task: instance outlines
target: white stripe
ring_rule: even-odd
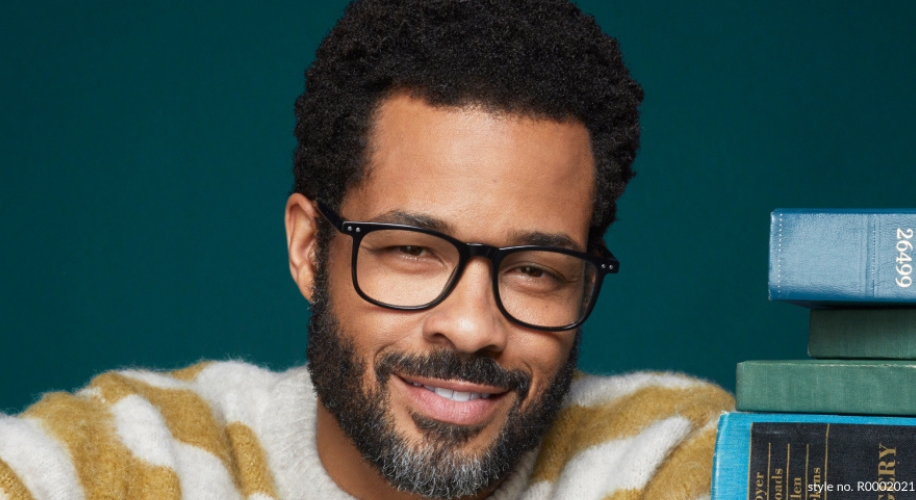
[[[652,386],[674,389],[685,389],[701,387],[707,383],[680,374],[672,373],[646,372],[638,372],[627,375],[609,377],[589,376],[574,381],[563,406],[579,405],[584,406],[593,406],[612,401],[634,393],[644,388]]]
[[[135,456],[151,465],[175,469],[173,439],[164,419],[156,408],[146,400],[136,395],[130,395],[123,398],[117,403],[111,407],[118,435],[123,443]]]
[[[179,477],[182,493],[182,500],[221,500],[242,499],[241,495],[236,489],[233,481],[223,464],[216,456],[195,446],[173,441],[177,458],[177,464],[176,471]]]
[[[261,493],[254,493],[248,497],[248,500],[277,500],[272,497],[268,495]]]
[[[76,471],[69,454],[64,445],[45,433],[39,420],[28,418],[0,417],[0,456],[19,478],[34,497],[45,500],[83,500],[84,496]]]
[[[10,499],[2,488],[0,488],[0,500],[10,500]]]
[[[343,493],[322,467],[316,445],[316,422],[317,402],[307,370],[301,367],[281,374],[281,379],[274,387],[269,407],[264,412],[263,432],[259,437],[267,455],[269,467],[273,473],[279,498],[299,499],[312,498],[340,498]]]
[[[616,440],[589,447],[573,456],[565,465],[556,483],[541,481],[531,486],[522,498],[526,500],[565,499],[590,500],[601,500],[617,490],[640,490],[645,487],[667,455],[672,447],[681,442],[691,429],[691,421],[682,417],[674,417],[654,423],[632,438]]]
[[[521,495],[520,500],[547,500],[553,490],[553,484],[547,481],[540,481],[530,485],[526,491]]]
[[[195,377],[193,387],[213,408],[218,408],[226,422],[240,422],[258,433],[261,415],[270,402],[270,390],[279,380],[279,374],[248,364],[230,361],[210,364]]]

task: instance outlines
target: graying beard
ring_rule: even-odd
[[[446,449],[427,446],[418,450],[411,447],[399,439],[398,443],[391,446],[389,455],[383,462],[387,464],[382,471],[383,475],[400,490],[416,493],[429,498],[454,498],[476,494],[491,483],[493,477],[500,477],[504,471],[494,466],[491,449],[484,457],[464,457],[451,446]]]

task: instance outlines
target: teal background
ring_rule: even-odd
[[[342,12],[344,3],[268,2],[35,2],[5,2],[0,9],[0,326],[0,410],[17,411],[48,390],[75,390],[101,370],[124,366],[177,367],[205,358],[242,358],[279,369],[303,362],[308,308],[289,277],[281,212],[291,185],[293,103],[318,42]],[[609,246],[622,261],[622,273],[607,280],[600,305],[585,329],[581,368],[611,374],[635,369],[678,370],[709,378],[733,390],[735,364],[740,360],[805,357],[807,311],[766,300],[769,213],[776,207],[913,207],[916,184],[916,154],[912,146],[916,101],[912,89],[916,75],[916,3],[832,1],[655,1],[583,1],[579,4],[620,40],[626,60],[646,92],[638,175],[620,202],[619,221],[608,233]]]

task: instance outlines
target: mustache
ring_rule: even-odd
[[[462,356],[451,350],[438,350],[426,355],[410,355],[402,353],[390,353],[383,356],[377,363],[375,368],[377,379],[383,386],[393,373],[410,376],[448,380],[452,379],[495,387],[505,391],[516,391],[522,399],[526,396],[531,384],[531,376],[520,370],[507,370],[490,357],[478,355]]]

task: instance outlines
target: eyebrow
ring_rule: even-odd
[[[509,234],[509,244],[504,246],[534,245],[565,248],[580,251],[585,251],[575,240],[565,233],[550,233],[539,231],[514,231]],[[441,219],[423,214],[406,212],[399,210],[392,210],[376,217],[366,222],[378,222],[404,224],[432,230],[446,234],[453,235],[452,225]]]
[[[514,232],[510,234],[510,240],[513,245],[532,245],[558,247],[580,251],[585,251],[571,237],[563,233],[548,233],[537,231],[528,231],[526,232]]]
[[[410,225],[449,234],[451,229],[451,225],[445,221],[428,215],[406,212],[399,210],[392,210],[372,219],[367,222],[375,222],[392,223]]]

